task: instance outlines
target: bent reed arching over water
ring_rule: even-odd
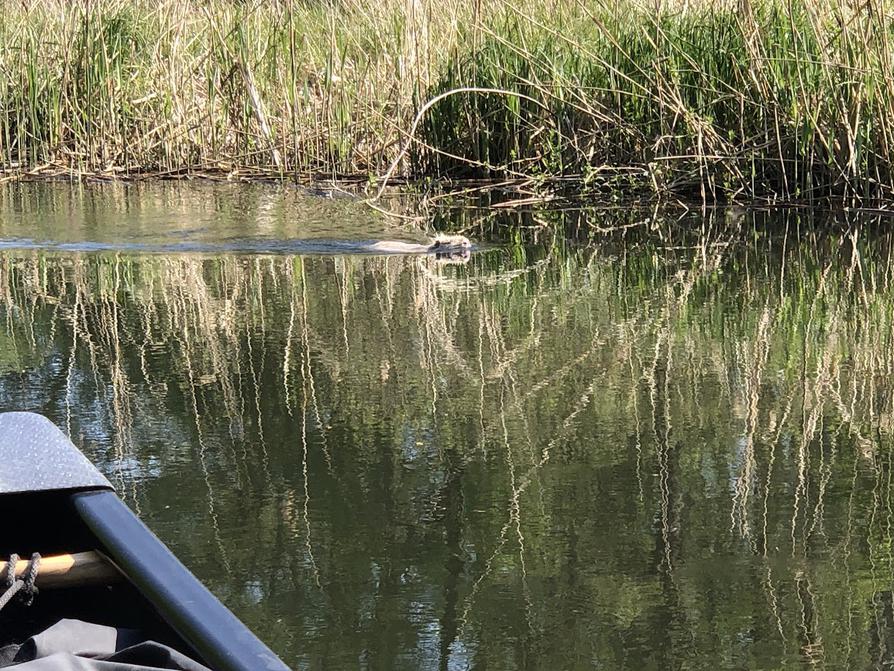
[[[4,5],[0,58],[0,164],[11,174],[119,175],[182,172],[380,178],[386,174],[412,178],[500,177],[549,181],[552,177],[598,189],[634,188],[706,199],[810,200],[842,197],[865,200],[889,197],[894,189],[891,148],[894,101],[894,64],[890,44],[894,21],[887,2],[867,3],[768,0],[639,2],[558,1],[360,0],[262,3],[98,0],[73,2],[27,0]]]

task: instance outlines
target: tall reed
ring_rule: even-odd
[[[59,0],[5,3],[0,25],[0,72],[0,133],[3,164],[31,168],[48,165],[112,173],[153,170],[263,168],[303,174],[377,172],[400,137],[399,120],[410,114],[412,97],[421,95],[431,54],[445,50],[455,31],[440,28],[460,12],[461,2],[444,18],[408,12],[404,3],[355,0],[339,3],[297,2],[253,3],[108,0],[69,3]]]
[[[589,186],[636,187],[708,198],[818,199],[887,197],[893,190],[890,141],[894,104],[894,61],[889,43],[894,25],[886,3],[752,1],[654,3],[593,1],[426,0],[236,3],[227,0],[155,2],[30,0],[5,3],[0,25],[0,161],[9,169],[120,174],[159,171],[258,171],[299,176],[512,177],[527,179],[571,178]]]
[[[687,3],[676,6],[572,2],[527,4],[496,2],[497,11],[470,28],[478,45],[451,58],[434,90],[458,89],[470,81],[504,94],[462,93],[440,102],[425,121],[425,138],[437,150],[422,155],[421,171],[555,176],[573,174],[595,183],[624,167],[638,168],[638,178],[655,187],[710,197],[814,198],[828,196],[874,196],[891,193],[889,121],[894,100],[894,66],[888,41],[893,26],[888,14],[848,3],[781,3],[771,0],[745,1],[737,3]]]

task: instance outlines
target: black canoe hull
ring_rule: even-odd
[[[3,610],[0,645],[23,639],[63,618],[83,619],[109,625],[142,629],[154,639],[180,650],[210,668],[222,671],[285,671],[288,667],[215,597],[123,503],[104,479],[69,441],[59,430],[43,417],[26,413],[1,413],[0,418],[0,519],[10,520],[10,528],[0,535],[0,556],[16,553],[27,558],[33,551],[46,555],[97,550],[107,556],[127,579],[117,584],[88,586],[41,592],[31,607],[19,607],[10,616]],[[3,466],[14,461],[19,464],[29,459],[56,462],[36,475],[29,484],[27,470]]]

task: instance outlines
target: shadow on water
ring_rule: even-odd
[[[259,253],[154,254],[10,248],[0,250],[0,396],[4,408],[40,409],[69,430],[163,539],[273,647],[300,668],[712,668],[881,667],[894,661],[893,351],[892,235],[872,221],[726,212],[670,220],[635,211],[495,213],[459,208],[437,212],[435,222],[492,244],[459,267],[414,257],[305,256]],[[172,211],[220,212],[250,234],[253,218],[269,216],[268,230],[303,236],[299,216],[261,192],[196,190],[172,204],[137,194],[148,222]],[[67,196],[64,210],[28,192],[15,196],[16,219],[70,220],[92,240],[115,238],[107,229],[137,206],[125,200]],[[377,237],[389,228],[366,221],[359,236]],[[23,235],[7,216],[3,236]],[[166,222],[169,228],[195,224],[195,217]]]

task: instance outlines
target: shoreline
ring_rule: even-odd
[[[244,167],[233,171],[185,168],[165,171],[146,171],[80,172],[55,167],[47,170],[0,170],[0,186],[31,183],[94,185],[135,185],[180,182],[195,184],[241,185],[265,185],[300,189],[308,196],[330,199],[354,198],[389,216],[405,219],[420,218],[381,209],[376,205],[383,197],[418,196],[425,204],[444,199],[478,196],[488,201],[483,207],[506,211],[528,208],[591,208],[602,210],[657,207],[684,210],[739,208],[758,211],[811,209],[819,211],[861,213],[894,217],[894,194],[886,198],[857,199],[829,196],[813,199],[792,199],[754,198],[747,200],[701,200],[654,192],[647,189],[609,190],[589,187],[580,177],[558,177],[531,179],[472,178],[445,180],[398,177],[390,179],[384,192],[377,195],[380,183],[362,175],[325,176],[321,175],[296,177],[271,170]],[[503,194],[504,198],[493,199],[494,194]]]

